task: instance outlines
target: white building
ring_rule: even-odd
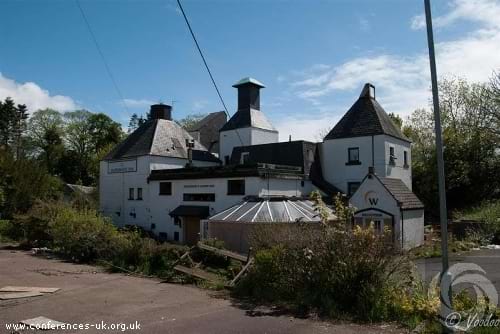
[[[374,221],[378,227],[389,226],[389,217],[395,240],[406,248],[421,245],[423,238],[423,207],[411,190],[411,147],[409,141],[394,124],[376,100],[374,86],[366,84],[360,97],[321,143],[302,141],[278,142],[278,133],[260,109],[260,89],[265,86],[253,78],[244,78],[233,86],[238,89],[238,110],[219,131],[219,154],[220,160],[171,119],[171,107],[164,105],[151,106],[152,119],[131,134],[101,161],[100,192],[101,211],[119,225],[138,225],[157,234],[161,238],[190,244],[195,242],[200,232],[200,221],[240,203],[245,203],[246,198],[293,197],[306,197],[317,188],[328,198],[339,192],[352,196],[351,203],[357,208],[356,222]],[[411,195],[420,204],[409,207],[400,196],[404,192],[404,199]],[[377,202],[363,200],[367,193],[379,195]],[[393,188],[386,186],[394,179],[398,187]],[[193,142],[194,147],[185,143]]]
[[[238,89],[238,110],[224,126],[220,129],[220,148],[219,157],[224,164],[228,164],[234,147],[241,146],[247,146],[271,143],[277,143],[279,139],[279,134],[266,117],[260,110],[260,89],[265,87],[262,83],[252,78],[244,78],[232,86]]]

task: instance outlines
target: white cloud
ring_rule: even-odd
[[[447,14],[440,16],[433,17],[433,27],[435,28],[448,26],[460,20],[466,20],[479,23],[488,28],[500,28],[500,6],[498,0],[456,0],[450,3],[451,10]],[[412,18],[411,24],[411,28],[415,30],[426,28],[425,15],[417,15]]]
[[[133,99],[127,98],[123,100],[123,104],[130,108],[143,108],[148,107],[155,103],[154,101],[146,99]]]
[[[407,115],[417,108],[427,106],[430,98],[430,86],[428,56],[426,49],[408,56],[403,56],[396,54],[379,53],[372,56],[359,57],[336,66],[323,65],[317,65],[303,71],[295,72],[296,80],[290,85],[297,96],[311,102],[316,106],[324,104],[324,100],[337,91],[354,92],[360,91],[362,86],[366,82],[370,82],[376,86],[377,92],[377,97],[388,112],[395,112],[402,115]],[[445,15],[437,17],[437,22],[442,26],[461,19],[481,23],[473,31],[457,39],[436,43],[436,50],[438,73],[441,77],[450,76],[456,76],[465,78],[471,81],[486,81],[491,75],[493,70],[500,69],[500,22],[500,1],[480,0],[471,1],[457,0],[452,3],[451,11]],[[414,18],[411,26],[417,26],[420,19]]]
[[[417,15],[412,18],[411,25],[410,25],[413,30],[417,30],[422,29],[426,27],[426,22],[425,15],[423,14],[419,15]]]
[[[60,95],[50,95],[49,91],[43,89],[34,82],[19,83],[0,74],[0,99],[2,100],[9,96],[18,104],[25,104],[31,112],[35,111],[39,109],[50,108],[60,111],[65,111],[77,109],[77,105],[73,99],[69,97]]]
[[[209,104],[210,103],[206,100],[198,100],[193,102],[192,109],[195,112],[199,112],[205,109]]]
[[[321,134],[325,134],[328,129],[340,119],[338,117],[326,116],[320,116],[319,118],[313,119],[289,118],[284,118],[284,121],[277,123],[275,126],[279,132],[280,136],[280,141],[289,141],[289,135],[292,135],[292,140],[296,140],[303,139],[315,142],[320,140]]]

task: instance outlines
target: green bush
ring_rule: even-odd
[[[23,215],[17,216],[14,222],[14,229],[20,231],[27,245],[46,246],[52,248],[61,255],[74,261],[83,262],[91,262],[100,261],[112,267],[116,270],[123,270],[164,277],[172,275],[173,264],[185,250],[185,247],[167,244],[160,244],[155,240],[142,236],[137,229],[120,231],[106,218],[99,215],[95,210],[80,206],[73,207],[65,203],[57,202],[37,202],[29,212]]]
[[[255,264],[246,277],[238,284],[235,294],[270,302],[283,302],[294,306],[301,310],[315,310],[321,314],[335,317],[345,315],[366,320],[378,320],[384,318],[389,311],[389,307],[385,302],[384,297],[389,287],[395,284],[393,280],[397,273],[407,269],[403,258],[395,256],[392,243],[388,242],[385,235],[378,236],[372,228],[368,229],[356,228],[352,230],[343,226],[330,227],[325,226],[317,230],[306,225],[282,232],[283,238],[276,234],[271,237],[275,246],[263,249],[256,245]],[[260,245],[266,244],[261,240],[269,237],[273,232],[261,233]]]
[[[79,211],[69,207],[61,207],[51,222],[50,230],[53,238],[53,246],[63,255],[78,261],[92,261],[98,259],[112,259],[118,250],[120,236],[115,226],[109,220],[98,215],[94,210],[86,209]]]
[[[7,242],[12,241],[12,240],[15,235],[15,230],[13,225],[11,221],[7,220],[0,220],[0,242]]]
[[[139,232],[135,231],[128,232],[120,232],[119,237],[116,241],[116,251],[111,261],[111,265],[116,269],[123,269],[127,271],[139,272],[146,275],[153,275],[165,278],[170,278],[173,274],[173,268],[174,264],[185,251],[187,247],[169,244],[161,244],[152,239],[141,237]]]

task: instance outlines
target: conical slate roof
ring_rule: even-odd
[[[410,141],[394,123],[382,107],[376,100],[374,94],[374,87],[370,84],[366,84],[359,98],[335,126],[327,135],[324,140],[356,137],[378,135],[384,134],[406,141]]]
[[[111,152],[107,154],[104,160],[113,160],[146,155],[153,155],[187,159],[186,139],[193,140],[192,136],[180,126],[173,121],[162,119],[154,119],[148,121],[133,132],[123,141],[116,146]],[[198,142],[194,140],[193,156],[193,160],[218,162],[219,160],[214,156],[202,145]]]

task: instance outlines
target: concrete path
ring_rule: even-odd
[[[334,333],[351,334],[406,333],[401,329],[387,325],[364,326],[351,324],[337,324],[309,319],[299,319],[286,315],[275,314],[269,309],[248,310],[233,304],[230,299],[212,296],[213,293],[195,287],[161,283],[157,280],[133,277],[121,274],[109,274],[96,267],[74,264],[32,256],[29,252],[4,250],[0,251],[0,288],[4,286],[24,286],[57,287],[62,289],[53,294],[23,299],[0,301],[0,333],[10,333],[4,325],[42,316],[65,323],[99,325],[103,322],[109,326],[115,323],[127,324],[138,322],[142,326],[140,331],[131,330],[127,332],[158,333],[218,333]],[[99,331],[95,326],[87,330],[58,330],[53,333],[123,333],[122,329]]]

